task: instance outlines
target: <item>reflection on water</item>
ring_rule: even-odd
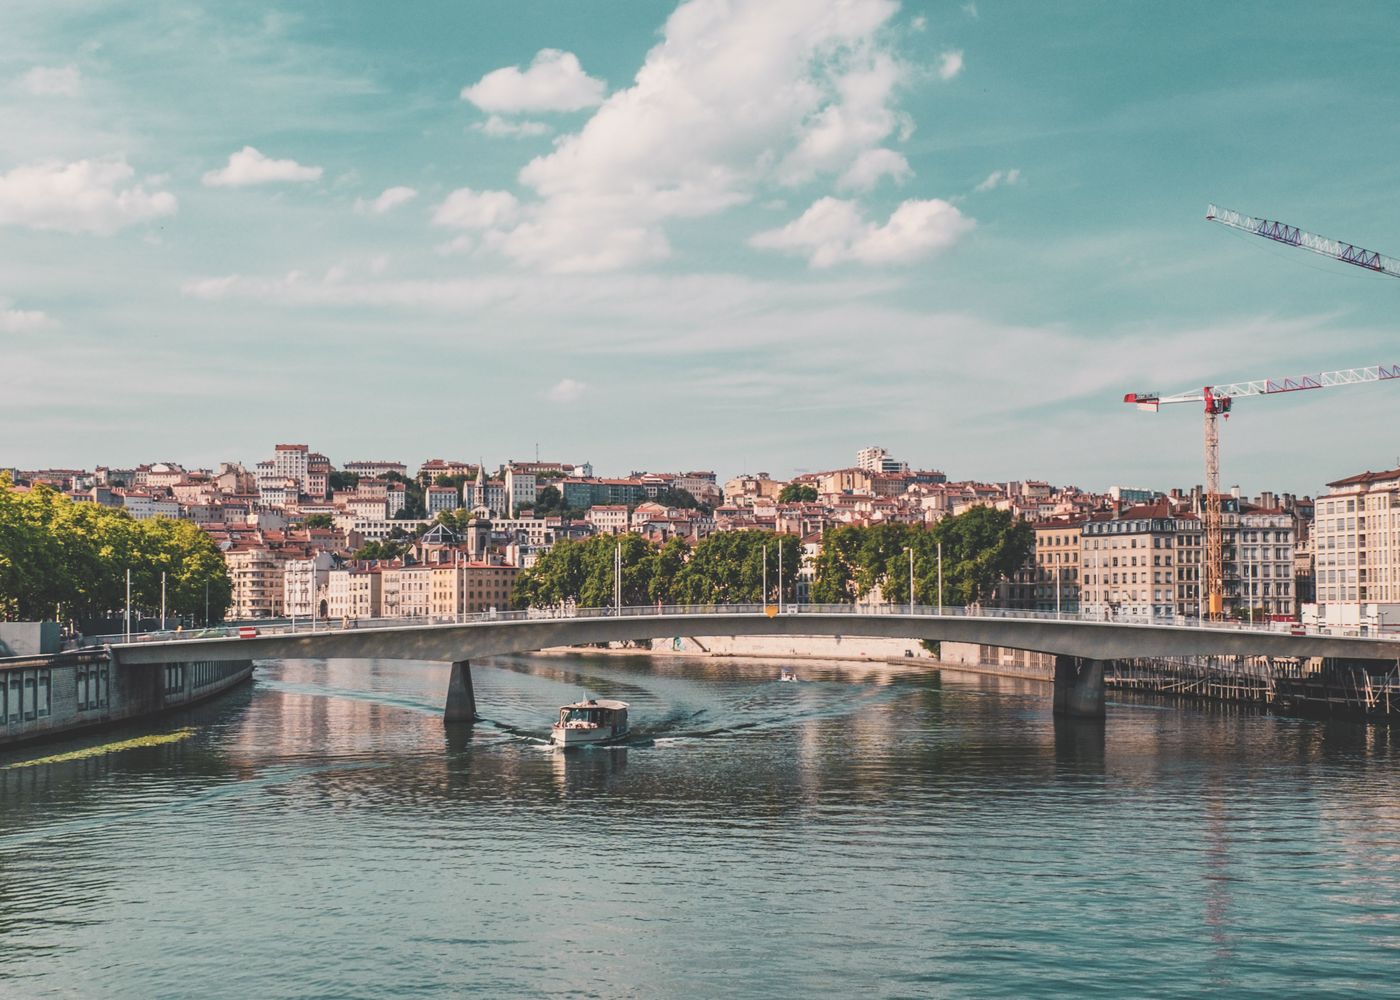
[[[800,664],[800,683],[779,683],[780,662],[535,655],[473,665],[480,725],[442,726],[446,665],[344,660],[267,664],[252,687],[167,721],[165,732],[194,726],[194,737],[0,772],[0,996],[165,996],[250,997],[365,996],[786,996],[867,990],[883,996],[1266,995],[1391,989],[1400,939],[1400,778],[1390,732],[1360,727],[1116,702],[1106,725],[1053,720],[1046,688],[1031,682],[930,673],[922,666]],[[559,752],[545,742],[558,706],[590,695],[629,701],[633,737],[623,746]],[[0,764],[119,742],[142,729],[0,756]]]

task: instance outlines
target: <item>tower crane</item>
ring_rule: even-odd
[[[1205,579],[1208,615],[1215,619],[1223,614],[1224,572],[1221,501],[1219,491],[1219,418],[1228,418],[1234,398],[1289,392],[1400,378],[1400,365],[1378,365],[1282,379],[1262,379],[1194,390],[1167,396],[1151,393],[1127,393],[1123,402],[1136,404],[1139,408],[1155,411],[1163,404],[1195,402],[1204,406],[1204,448],[1206,475],[1204,512],[1206,551]],[[1213,205],[1208,206],[1206,220],[1328,257],[1381,274],[1400,278],[1400,260],[1348,243],[1312,234],[1283,222],[1245,215]]]
[[[1285,245],[1292,246],[1392,277],[1400,278],[1400,260],[1344,242],[1312,234],[1282,222],[1244,215],[1235,211],[1210,205],[1207,210],[1206,219],[1228,227],[1256,235]]]
[[[1163,404],[1199,403],[1204,405],[1204,444],[1206,475],[1204,506],[1205,538],[1205,589],[1209,617],[1218,618],[1223,613],[1224,571],[1222,512],[1219,485],[1219,449],[1218,418],[1228,419],[1234,398],[1261,396],[1400,378],[1400,365],[1382,365],[1340,370],[1280,379],[1261,379],[1202,388],[1169,395],[1148,392],[1126,393],[1123,401],[1154,412]]]

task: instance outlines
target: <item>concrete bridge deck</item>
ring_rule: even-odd
[[[1395,663],[1400,660],[1400,639],[1287,632],[1277,627],[1204,622],[1096,621],[1074,615],[909,606],[791,605],[776,613],[757,605],[538,610],[477,615],[464,620],[428,621],[381,620],[367,623],[307,623],[241,627],[227,636],[202,633],[165,634],[132,642],[108,641],[116,663],[133,665],[191,661],[306,658],[368,658],[440,661],[453,664],[447,719],[471,719],[470,659],[578,644],[704,635],[860,636],[966,642],[1057,655],[1056,707],[1068,715],[1103,716],[1102,661],[1142,657],[1243,654],[1301,658],[1321,657]]]
[[[1400,639],[1331,635],[1318,632],[1295,634],[1277,627],[1204,622],[1174,623],[1117,619],[1105,622],[1068,614],[909,606],[792,605],[771,616],[759,605],[730,605],[543,610],[474,615],[461,620],[382,619],[367,623],[324,622],[254,626],[246,639],[232,626],[224,636],[205,633],[163,633],[125,643],[120,636],[104,637],[121,663],[156,663],[182,660],[352,657],[452,661],[584,643],[697,635],[848,635],[978,643],[1043,653],[1103,659],[1214,654],[1233,654],[1364,659],[1393,662],[1400,658]]]

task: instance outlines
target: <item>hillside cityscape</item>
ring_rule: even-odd
[[[490,470],[484,463],[433,458],[412,469],[401,461],[352,460],[337,465],[305,444],[277,444],[267,460],[198,470],[163,461],[128,468],[7,470],[17,492],[47,487],[78,501],[125,512],[136,521],[171,518],[196,525],[222,553],[228,576],[227,618],[318,617],[333,620],[478,614],[523,603],[519,580],[556,546],[600,536],[636,536],[658,549],[672,543],[678,567],[697,544],[727,532],[758,532],[783,537],[796,547],[786,600],[906,601],[909,595],[892,570],[872,585],[818,586],[823,545],[836,531],[890,525],[929,527],[979,508],[1002,512],[1029,529],[1018,565],[967,597],[983,606],[1106,617],[1195,618],[1201,613],[1202,488],[1161,490],[1117,485],[1101,492],[1031,480],[993,483],[950,479],[941,471],[915,468],[876,445],[859,450],[852,465],[780,480],[758,471],[720,482],[713,471],[635,472],[620,477],[600,477],[589,462],[507,461]],[[1388,500],[1400,482],[1399,471],[1358,474],[1329,483],[1317,499],[1285,493],[1222,496],[1226,616],[1271,621],[1308,620],[1336,625],[1383,624],[1375,605],[1392,600],[1400,567],[1373,527],[1367,547],[1367,519],[1388,518]]]

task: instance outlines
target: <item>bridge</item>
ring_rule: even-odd
[[[318,658],[368,658],[437,661],[451,664],[444,720],[470,723],[477,715],[469,665],[472,659],[571,645],[688,636],[859,636],[973,643],[1055,655],[1055,713],[1075,717],[1104,717],[1104,661],[1148,657],[1243,654],[1293,658],[1321,657],[1393,664],[1400,660],[1400,640],[1302,631],[1283,625],[1252,626],[1203,621],[1092,620],[1073,614],[898,605],[790,605],[780,609],[755,605],[540,609],[427,620],[381,619],[364,622],[303,622],[156,635],[132,642],[120,636],[105,637],[116,665],[130,665],[201,661]]]

